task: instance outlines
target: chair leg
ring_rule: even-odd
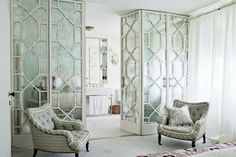
[[[34,149],[33,157],[36,157],[38,150],[36,149]]]
[[[79,153],[75,153],[75,157],[79,157]]]
[[[192,141],[192,147],[195,147],[195,141]]]
[[[163,145],[161,143],[161,134],[158,134],[158,141],[159,145]]]
[[[89,152],[89,140],[86,144],[86,151]]]
[[[203,138],[203,143],[206,143],[206,137],[204,133]]]

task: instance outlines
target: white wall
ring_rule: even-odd
[[[9,5],[10,1],[8,0],[0,0],[0,17],[1,21],[0,26],[0,156],[3,157],[10,157],[11,155],[11,151],[10,147],[11,143],[11,138],[10,119],[10,108],[8,102],[8,91],[10,91],[10,20],[9,15],[10,11],[9,10],[10,6]]]
[[[107,8],[101,5],[93,3],[86,3],[86,25],[89,25],[95,27],[95,29],[91,31],[86,31],[86,36],[91,37],[98,37],[107,38],[108,40],[108,48],[112,49],[115,54],[116,52],[119,58],[119,63],[115,65],[112,64],[110,60],[111,60],[111,55],[109,52],[108,57],[108,82],[106,86],[106,87],[110,87],[114,89],[119,89],[120,87],[120,16],[114,13]]]

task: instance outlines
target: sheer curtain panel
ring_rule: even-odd
[[[236,5],[228,7],[203,16],[190,20],[190,32],[189,34],[190,38],[189,63],[188,75],[189,73],[188,86],[188,101],[206,101],[210,102],[210,108],[207,123],[207,134],[209,138],[220,140],[220,142],[224,142],[234,140],[236,139]]]

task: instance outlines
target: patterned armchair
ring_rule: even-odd
[[[160,146],[161,144],[161,135],[162,135],[173,138],[192,141],[192,147],[195,147],[195,142],[202,137],[203,137],[203,141],[205,144],[205,135],[206,119],[209,107],[209,104],[206,102],[192,103],[184,102],[179,100],[175,100],[173,106],[179,108],[186,105],[188,106],[189,112],[192,120],[194,124],[191,126],[176,126],[168,125],[168,116],[164,116],[160,119],[157,130],[158,132],[158,141]]]
[[[36,156],[38,150],[42,151],[62,153],[75,153],[75,157],[78,157],[81,150],[86,147],[88,153],[89,141],[88,143],[89,136],[89,132],[83,128],[84,126],[81,121],[69,121],[63,120],[57,117],[51,108],[51,104],[44,104],[43,106],[36,108],[30,108],[26,110],[26,114],[29,118],[31,131],[32,135],[34,150],[33,157],[37,157]]]

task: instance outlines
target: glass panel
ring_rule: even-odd
[[[144,58],[144,73],[143,77],[144,85],[144,102],[146,103],[144,107],[144,117],[145,123],[153,123],[161,116],[159,109],[160,107],[165,105],[165,98],[163,98],[164,93],[166,92],[166,88],[164,87],[163,80],[166,76],[165,63],[166,65],[166,55],[165,53],[167,45],[166,44],[166,17],[156,12],[145,11],[144,14],[143,24],[144,32]]]
[[[21,91],[28,85],[28,81],[21,75],[15,75],[13,76],[14,78],[14,83],[13,87],[14,85],[14,90],[17,91]]]
[[[64,1],[60,0],[62,1],[59,0],[59,7],[61,11],[62,11],[64,15],[68,16],[70,13],[72,17],[73,15],[71,14],[75,14],[76,8],[75,10],[74,5],[76,5],[76,3],[68,2]],[[76,18],[82,18],[80,17],[76,16],[78,17]]]
[[[76,95],[81,94],[82,78],[81,73],[82,69],[82,44],[80,39],[78,42],[77,35],[82,33],[80,27],[82,26],[81,13],[78,9],[79,5],[81,8],[81,4],[74,2],[66,2],[59,0],[53,0],[52,5],[58,7],[52,9],[51,14],[52,25],[51,30],[53,33],[52,40],[52,52],[51,57],[52,75],[52,90],[53,88],[52,102],[54,110],[58,116],[64,119],[70,120],[75,119],[82,119],[82,110],[76,109],[80,106],[82,106],[82,100],[81,96],[76,97]]]
[[[30,129],[28,119],[25,115],[24,112],[24,110],[14,110],[13,113],[14,117],[14,121],[13,119],[14,123],[13,122],[14,126],[14,133],[17,134],[25,134],[30,132]]]
[[[73,46],[74,42],[74,38],[73,40],[74,34],[74,25],[68,20],[70,19],[64,19],[63,21],[59,23],[58,30],[58,38],[60,42],[63,46],[64,47],[67,49],[68,49],[72,48],[70,47]],[[53,16],[52,18],[54,18]]]
[[[38,1],[39,0],[31,0],[30,2],[27,0],[21,0],[22,2],[22,4],[24,7],[25,8],[29,11],[31,11],[38,7],[39,6]]]
[[[122,18],[122,25],[121,29],[122,35],[121,33],[122,39],[122,55],[121,59],[122,69],[122,102],[121,100],[122,106],[122,119],[128,121],[135,122],[133,123],[138,123],[140,118],[139,112],[140,110],[140,89],[141,91],[140,84],[140,69],[139,71],[140,65],[140,56],[139,41],[140,39],[138,34],[139,34],[140,15],[138,12],[134,12],[128,16]]]
[[[60,9],[58,8],[52,8],[51,14],[53,15],[50,15],[54,18],[51,19],[52,24],[57,24],[61,21],[63,21],[61,20],[65,17],[64,16]]]
[[[47,73],[48,66],[47,64],[48,60],[47,56],[48,52],[47,27],[48,27],[47,20],[47,12],[48,6],[47,7],[48,0],[41,0],[43,5],[39,4],[39,0],[30,0],[32,1],[24,0],[18,1],[14,0],[12,7],[12,22],[14,27],[12,36],[13,40],[13,54],[12,58],[13,64],[12,68],[13,84],[13,90],[17,93],[15,98],[13,100],[13,122],[14,126],[13,133],[15,135],[29,133],[30,131],[28,123],[24,114],[24,110],[30,107],[37,107],[48,101],[47,94],[47,80],[48,82]]]
[[[69,116],[71,116],[68,118],[73,119],[82,119],[82,114],[78,114],[78,113],[82,113],[82,108],[81,107],[78,107],[74,108],[74,109]]]
[[[169,70],[170,72],[170,93],[169,91],[170,96],[169,100],[170,104],[173,100],[178,99],[182,99],[183,101],[186,97],[187,77],[187,64],[188,46],[187,41],[188,43],[188,19],[184,17],[170,16],[169,15],[170,23],[171,27],[170,28],[172,43],[171,42],[172,48],[172,49],[169,54],[169,60],[171,65]]]
[[[24,41],[27,45],[31,46],[39,40],[39,24],[37,20],[36,22],[36,17],[33,17],[33,14],[32,16],[28,16],[27,18],[23,20],[21,24],[22,24],[22,37],[23,43]]]
[[[38,8],[37,10],[33,12],[33,15],[41,24],[46,23],[47,23],[48,18],[47,17],[47,10],[46,9],[42,7],[43,8]]]
[[[81,16],[81,12],[76,10],[73,12],[74,13],[69,16],[69,17],[72,22],[75,26],[81,26],[81,21],[82,17]]]
[[[29,52],[24,56],[22,60],[23,60],[23,64],[22,62],[23,66],[22,73],[24,73],[25,77],[30,81],[31,81],[35,78],[36,78],[39,73],[39,63],[38,56],[36,55],[31,51]]]

